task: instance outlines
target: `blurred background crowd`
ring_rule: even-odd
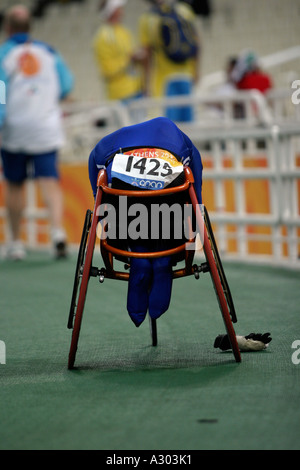
[[[287,86],[290,82],[300,77],[300,60],[296,57],[288,62],[267,60],[268,56],[299,45],[299,32],[300,2],[296,0],[287,0],[283,2],[276,0],[195,0],[180,0],[194,6],[201,42],[201,59],[199,65],[199,88],[205,88],[217,79],[217,75],[210,76],[216,72],[223,72],[230,57],[239,55],[243,50],[250,49],[254,51],[272,75],[275,87]],[[101,100],[107,97],[97,66],[92,45],[96,33],[103,20],[100,9],[100,0],[26,0],[18,3],[22,3],[30,7],[34,18],[33,35],[57,48],[66,59],[76,78],[74,97],[78,100]],[[149,2],[145,0],[128,0],[124,9],[123,24],[130,29],[138,47],[139,43],[138,31],[140,18],[149,8]],[[7,0],[1,0],[1,14],[13,3]],[[0,40],[4,40],[4,32],[1,28]],[[206,76],[211,79],[207,82]]]
[[[74,165],[62,169],[62,180],[65,197],[67,233],[72,242],[78,242],[83,209],[90,206],[89,190],[82,177],[82,168],[74,168],[81,164],[85,170],[89,153],[99,139],[117,128],[160,115],[166,115],[178,123],[200,149],[205,167],[206,203],[211,211],[213,220],[225,211],[233,213],[240,207],[239,219],[246,234],[252,231],[247,224],[248,212],[256,213],[256,219],[250,219],[260,226],[257,230],[267,236],[288,216],[291,231],[284,227],[278,236],[271,238],[284,246],[278,250],[287,254],[289,242],[293,244],[293,259],[298,258],[299,244],[299,183],[297,178],[299,163],[299,135],[300,106],[298,102],[300,85],[300,43],[299,32],[300,0],[147,0],[22,0],[21,4],[29,8],[32,16],[31,36],[50,45],[61,55],[74,79],[71,91],[63,97],[63,122],[67,139],[60,153],[60,162]],[[180,14],[194,24],[197,37],[197,53],[183,63],[172,63],[159,48],[158,35],[157,7],[164,8],[174,3]],[[229,185],[220,179],[213,169],[218,167],[235,166],[235,187],[240,189],[238,168],[249,166],[246,157],[256,152],[254,166],[264,165],[270,171],[262,188],[262,181],[250,190],[250,183],[245,183],[243,196],[228,191]],[[0,41],[3,45],[7,37],[5,29],[5,11],[13,5],[10,0],[2,0],[0,10]],[[32,222],[45,215],[31,192],[27,203]],[[2,184],[0,180],[0,241],[7,239]],[[274,141],[274,130],[280,132],[287,148],[272,149],[268,142]],[[273,184],[273,162],[283,181],[278,188]],[[265,230],[261,226],[261,213],[273,213]],[[276,201],[283,186],[287,186],[284,203]],[[36,245],[36,228],[27,236],[31,245]],[[286,166],[290,167],[292,179],[288,181],[286,174],[282,172]],[[243,132],[234,136],[234,146],[230,148],[232,137],[228,132]],[[75,193],[81,195],[80,201],[74,206]],[[263,241],[262,251],[274,252],[274,247],[266,249]],[[237,231],[242,247],[244,234]],[[291,237],[285,246],[285,234],[290,233]],[[233,223],[237,213],[225,220]],[[279,151],[282,158],[280,162],[275,158]],[[248,179],[256,177],[255,168]],[[171,105],[165,98],[175,98]],[[223,244],[228,250],[229,239]],[[231,163],[226,160],[231,151]],[[228,238],[232,229],[227,227]],[[259,197],[256,206],[254,196]]]

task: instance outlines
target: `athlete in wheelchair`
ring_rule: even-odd
[[[153,346],[157,344],[156,320],[169,308],[173,279],[193,275],[198,278],[200,272],[210,272],[227,332],[227,336],[236,361],[240,362],[241,358],[233,325],[237,320],[230,291],[218,252],[207,210],[202,203],[202,165],[200,153],[188,137],[169,119],[160,117],[135,125],[125,127],[103,138],[92,151],[89,158],[89,176],[95,200],[94,211],[87,210],[79,251],[68,323],[68,328],[73,329],[68,366],[71,370],[74,365],[89,277],[98,276],[101,282],[106,278],[128,280],[127,311],[137,328],[149,313]],[[167,207],[175,207],[180,211],[170,219],[166,237],[162,218],[157,226],[153,221],[154,208],[161,207],[162,202]],[[197,232],[200,236],[206,261],[199,266],[193,263],[194,252],[193,248]],[[91,265],[96,238],[100,238],[100,246],[104,267],[100,269]],[[124,261],[126,270],[119,271],[114,270],[114,259]],[[176,269],[177,261],[184,261],[184,267]]]

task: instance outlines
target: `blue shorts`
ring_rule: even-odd
[[[57,151],[54,151],[42,154],[26,154],[21,152],[17,153],[10,152],[1,148],[1,153],[4,175],[7,180],[13,183],[21,183],[30,177],[35,178],[45,177],[47,178],[52,177],[58,180],[59,176],[57,165]]]

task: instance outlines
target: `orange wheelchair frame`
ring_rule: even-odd
[[[145,258],[152,258],[182,254],[184,258],[184,267],[173,269],[173,279],[193,275],[198,279],[200,273],[210,272],[211,277],[234,357],[236,362],[241,362],[241,357],[233,325],[237,319],[231,294],[218,251],[208,213],[204,205],[201,212],[194,186],[194,179],[190,168],[184,167],[185,182],[179,186],[158,190],[136,190],[130,191],[108,187],[106,170],[100,170],[97,182],[97,190],[93,212],[87,209],[78,255],[67,328],[73,329],[68,362],[68,368],[73,369],[76,357],[84,307],[90,277],[99,277],[99,281],[103,282],[104,278],[129,281],[129,272],[114,270],[114,257],[129,259],[134,257]],[[123,250],[110,245],[108,239],[100,238],[100,248],[105,268],[92,267],[93,256],[95,245],[98,220],[97,209],[103,201],[105,194],[115,196],[146,197],[172,195],[182,191],[186,192],[192,207],[198,228],[201,228],[202,243],[206,261],[200,265],[193,264],[194,251],[186,249],[186,243],[167,250],[142,253]],[[157,345],[157,327],[156,320],[150,318],[150,329],[153,347]]]

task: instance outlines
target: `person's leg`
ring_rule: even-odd
[[[24,187],[24,183],[19,183],[19,184],[8,181],[6,181],[6,202],[7,216],[10,229],[11,233],[11,237],[13,241],[21,240],[21,223],[23,214],[25,207]]]
[[[63,225],[63,196],[60,184],[58,180],[54,178],[43,178],[38,179],[39,184],[44,202],[49,212],[49,218],[51,229],[51,239],[55,249],[56,253],[55,252],[56,257],[62,257],[66,256],[66,234]]]
[[[148,297],[149,288],[151,283],[152,275],[152,268],[151,261],[148,259],[131,258],[130,273],[128,285],[127,308],[129,314],[132,320],[137,327],[143,322],[146,316],[149,302]]]
[[[39,178],[38,181],[42,196],[44,202],[49,211],[49,219],[52,232],[62,230],[63,222],[63,196],[60,184],[58,180],[54,178]]]
[[[35,177],[37,178],[41,192],[43,200],[49,212],[49,218],[51,229],[51,237],[55,252],[55,256],[59,258],[66,256],[66,235],[63,223],[64,210],[63,195],[59,179],[57,168],[57,156],[56,152],[50,152],[50,153],[34,157]]]
[[[5,201],[7,214],[7,218],[10,234],[10,241],[6,254],[8,258],[15,259],[23,259],[26,254],[21,237],[21,223],[26,203],[24,190],[26,177],[26,157],[21,154],[14,154],[3,149],[1,151],[2,162],[5,181]]]
[[[192,81],[188,79],[182,79],[172,79],[167,83],[166,87],[165,96],[179,96],[186,95],[190,96],[192,92]],[[166,108],[166,117],[174,121],[183,122],[189,122],[194,120],[194,114],[192,105],[188,105],[184,106],[179,104],[178,106],[174,106]]]
[[[25,249],[23,243],[21,239],[21,224],[25,206],[24,187],[24,183],[20,184],[12,183],[8,181],[6,183],[6,201],[7,217],[11,235],[11,240],[8,246],[7,253],[7,257],[11,259],[19,260],[23,259],[26,255]]]
[[[132,320],[137,327],[144,321],[147,313],[149,302],[149,291],[152,279],[152,262],[150,259],[142,258],[131,258],[130,263],[130,270],[128,286],[127,307],[128,312]],[[133,252],[144,252],[148,249],[137,241],[130,241],[130,250]]]
[[[164,257],[160,258],[154,258],[152,262],[153,274],[152,279],[152,283],[151,288],[149,294],[149,314],[151,318],[156,319],[168,310],[171,298],[173,278],[171,258],[169,257]]]

